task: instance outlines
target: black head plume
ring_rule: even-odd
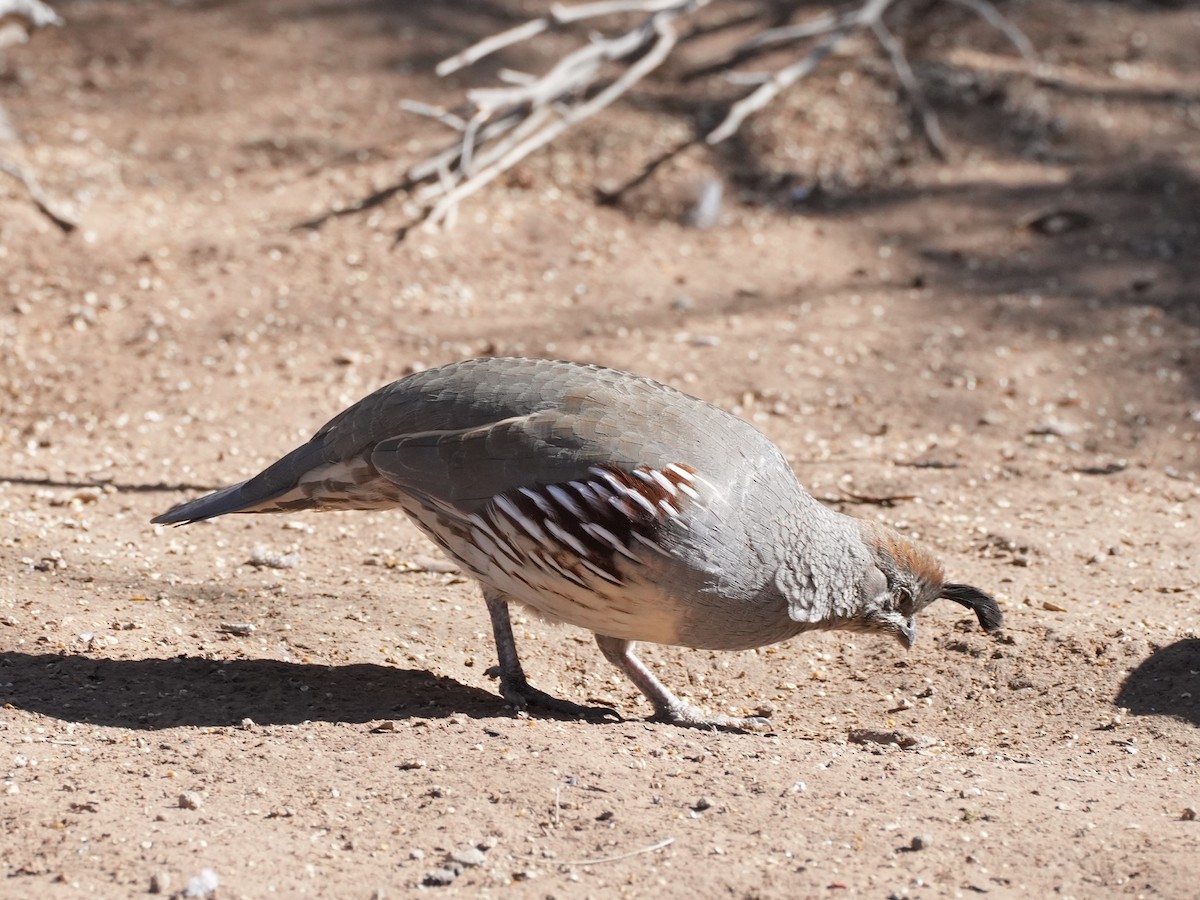
[[[957,603],[974,611],[983,629],[988,632],[994,632],[1001,627],[1003,617],[996,600],[984,592],[970,585],[951,583],[943,585],[939,596]]]

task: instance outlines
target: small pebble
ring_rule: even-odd
[[[300,553],[279,553],[262,546],[255,547],[248,561],[249,565],[259,568],[287,569],[296,567],[300,561]]]
[[[476,847],[470,847],[452,854],[452,859],[466,867],[477,867],[483,864],[486,859],[485,855],[481,850]]]
[[[693,806],[692,809],[698,812],[704,811],[713,807],[713,801],[709,798],[702,795]]]
[[[909,848],[913,851],[919,851],[927,849],[932,845],[933,839],[931,835],[927,834],[923,834],[912,837]]]
[[[424,859],[426,854],[423,850],[418,848],[415,848],[410,851],[409,855],[410,859],[419,861]]]
[[[427,873],[421,883],[426,886],[445,886],[449,885],[457,878],[460,873],[448,867],[435,869]]]
[[[1181,814],[1181,820],[1186,821],[1193,821],[1197,820],[1198,814],[1196,807],[1189,806],[1184,808]]]
[[[171,878],[169,873],[164,871],[151,874],[149,885],[149,893],[154,894],[165,894],[170,892]]]
[[[216,871],[211,868],[204,868],[197,875],[190,879],[184,892],[184,896],[188,898],[206,898],[212,896],[219,886],[219,877]]]
[[[178,806],[183,809],[196,810],[200,809],[203,805],[203,800],[200,794],[194,791],[187,791],[180,794],[178,798]]]

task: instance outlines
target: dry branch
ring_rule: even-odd
[[[636,21],[622,30],[590,35],[587,41],[564,55],[541,77],[502,69],[499,85],[467,90],[462,109],[449,110],[418,102],[406,102],[405,109],[438,122],[457,133],[451,145],[411,167],[400,185],[379,192],[338,215],[367,208],[398,192],[410,193],[421,207],[416,224],[435,226],[449,221],[458,204],[570,129],[609,106],[666,61],[681,41],[680,34],[698,35],[704,30],[695,19],[713,0],[602,0],[570,6],[554,4],[546,15],[487,37],[441,62],[435,70],[440,77],[456,72],[504,49],[583,22],[620,15]],[[722,122],[702,138],[712,146],[733,136],[750,116],[769,106],[779,95],[812,73],[854,33],[872,35],[890,62],[932,150],[944,158],[948,148],[933,108],[928,104],[899,37],[887,26],[884,16],[902,0],[864,0],[816,15],[796,24],[778,25],[779,0],[761,0],[756,21],[770,20],[776,26],[762,28],[726,55],[693,69],[688,78],[717,75],[736,83],[753,83],[755,88],[731,106]],[[947,0],[973,12],[1002,33],[1024,57],[1033,57],[1028,38],[992,4],[991,0]],[[768,51],[780,52],[796,45],[802,53],[772,72],[747,74],[733,68]],[[698,138],[655,160],[653,166],[697,143]],[[329,215],[305,224],[320,225]],[[792,13],[807,6],[796,1]]]
[[[21,182],[37,208],[65,233],[69,233],[78,227],[79,222],[76,216],[50,197],[44,190],[35,176],[19,165],[0,158],[0,172],[7,174]]]
[[[63,21],[51,7],[39,0],[0,0],[0,20],[9,15],[20,16],[26,19],[35,28],[40,28],[52,25],[62,25]]]
[[[78,219],[61,204],[52,199],[44,190],[36,177],[24,167],[0,156],[0,171],[21,182],[36,207],[63,231],[69,233],[78,226]],[[0,22],[11,15],[24,18],[36,29],[54,25],[62,25],[63,21],[51,7],[39,0],[0,0]],[[0,143],[17,141],[17,135],[4,109],[0,106]]]

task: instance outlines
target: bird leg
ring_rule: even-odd
[[[511,625],[507,598],[502,594],[485,591],[484,595],[491,621],[498,658],[500,692],[506,701],[518,710],[533,706],[552,712],[584,719],[621,718],[615,710],[604,707],[588,707],[555,697],[531,686],[528,682],[520,662]]]
[[[763,717],[712,716],[699,709],[680,700],[634,655],[634,642],[596,634],[596,641],[604,657],[620,669],[651,702],[655,709],[654,719],[679,726],[747,730],[760,730],[769,727],[769,720]]]

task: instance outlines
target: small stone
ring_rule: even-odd
[[[200,809],[203,805],[203,800],[200,794],[194,791],[185,791],[178,796],[178,806],[183,809],[196,810]]]
[[[249,623],[220,623],[218,630],[224,633],[241,636],[247,636],[252,635],[257,629],[256,625]]]
[[[435,869],[427,873],[421,883],[426,886],[446,886],[451,884],[458,876],[459,872],[447,867]]]
[[[256,546],[247,562],[252,566],[258,568],[288,569],[296,567],[300,561],[300,554],[295,552],[289,553],[279,553],[262,546]]]
[[[1183,809],[1180,818],[1184,821],[1195,821],[1198,817],[1197,807],[1189,806]]]
[[[476,847],[470,847],[452,854],[452,859],[466,867],[477,867],[483,864],[486,859],[485,855],[481,850]]]
[[[164,871],[152,873],[149,883],[149,893],[154,894],[165,894],[170,892],[171,878],[170,874]]]
[[[425,768],[427,764],[426,760],[420,759],[410,760],[399,763],[397,767],[402,770],[416,770]]]
[[[190,879],[184,892],[184,897],[191,898],[207,898],[213,895],[219,886],[219,877],[216,871],[210,868],[201,869],[199,874]]]
[[[409,855],[410,859],[418,861],[424,859],[426,854],[423,850],[418,848],[415,848],[410,851]]]
[[[709,798],[702,795],[691,808],[697,812],[701,812],[712,808],[714,802]]]
[[[912,837],[910,844],[910,849],[915,852],[927,849],[932,846],[933,840],[932,836],[928,834],[923,834]]]

